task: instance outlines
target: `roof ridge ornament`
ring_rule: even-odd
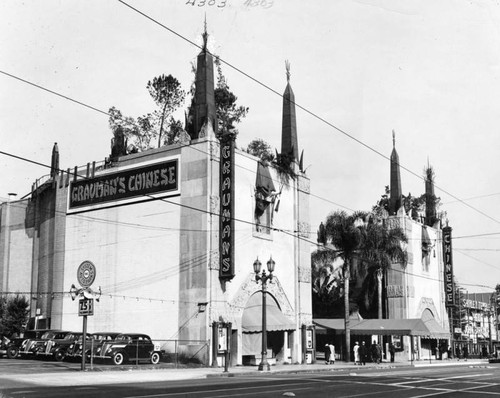
[[[393,141],[393,148],[395,148],[395,131],[396,130],[392,129]]]
[[[287,60],[285,60],[285,64],[286,70],[287,82],[289,83],[290,81],[290,75],[291,77],[290,69],[290,62]]]
[[[204,27],[204,31],[202,35],[203,39],[203,50],[206,51],[207,49],[207,38],[208,40],[207,25],[206,14],[205,12]]]

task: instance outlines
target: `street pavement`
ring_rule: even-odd
[[[0,375],[0,388],[12,388],[26,386],[74,386],[97,385],[129,383],[144,383],[219,377],[252,376],[266,374],[283,374],[329,372],[338,372],[342,371],[352,373],[362,369],[385,369],[398,368],[456,366],[483,367],[488,365],[488,360],[474,359],[468,361],[446,360],[441,360],[405,362],[383,362],[379,364],[368,363],[364,366],[338,361],[333,366],[322,363],[299,365],[278,365],[272,366],[269,372],[259,372],[256,366],[239,366],[229,368],[227,373],[223,368],[190,368],[166,369],[161,367],[133,367],[109,368],[105,371],[93,370],[82,371],[74,369],[62,369],[58,371],[47,372],[43,370],[39,372],[18,372]]]

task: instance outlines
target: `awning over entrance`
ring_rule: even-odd
[[[258,292],[251,296],[243,313],[242,322],[242,331],[248,333],[262,332],[262,292]],[[266,307],[267,311],[266,314],[267,331],[295,330],[295,324],[290,320],[284,316],[275,300],[271,295],[267,294],[266,299]]]
[[[433,319],[424,321],[418,317],[414,319],[377,319],[351,320],[350,325],[351,333],[359,335],[406,335],[427,337],[436,338],[449,338],[450,334],[444,329]],[[344,319],[315,319],[313,322],[319,330],[323,329],[325,330],[329,329],[334,330],[338,333],[344,333]]]

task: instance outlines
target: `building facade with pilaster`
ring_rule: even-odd
[[[186,356],[203,354],[200,361],[221,366],[225,349],[230,350],[231,365],[258,362],[261,354],[262,324],[262,285],[256,282],[252,264],[258,257],[264,265],[271,258],[276,263],[272,281],[267,284],[268,355],[272,362],[303,362],[308,358],[307,349],[312,349],[312,324],[309,225],[309,201],[310,181],[299,165],[295,106],[288,72],[283,104],[282,153],[288,155],[288,179],[275,166],[265,164],[258,158],[235,148],[231,121],[219,122],[215,110],[213,56],[206,48],[207,36],[205,31],[203,48],[197,59],[196,90],[179,143],[138,153],[128,153],[122,139],[115,137],[111,158],[104,162],[90,162],[87,166],[59,170],[59,147],[52,161],[52,173],[36,180],[29,198],[1,203],[0,250],[2,254],[0,271],[2,294],[26,293],[31,303],[31,327],[57,328],[77,331],[82,328],[77,306],[68,293],[72,284],[78,287],[77,270],[85,260],[95,265],[96,276],[91,288],[98,299],[94,307],[94,315],[88,317],[88,331],[146,332],[168,352],[169,342],[177,341]]]

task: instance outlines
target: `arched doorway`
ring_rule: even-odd
[[[271,363],[280,362],[287,359],[290,345],[290,332],[294,331],[295,327],[294,323],[283,314],[276,300],[271,294],[267,293],[266,299],[267,337],[267,356]],[[242,363],[245,365],[252,365],[260,363],[262,347],[262,292],[258,291],[251,296],[247,302],[242,317]]]

